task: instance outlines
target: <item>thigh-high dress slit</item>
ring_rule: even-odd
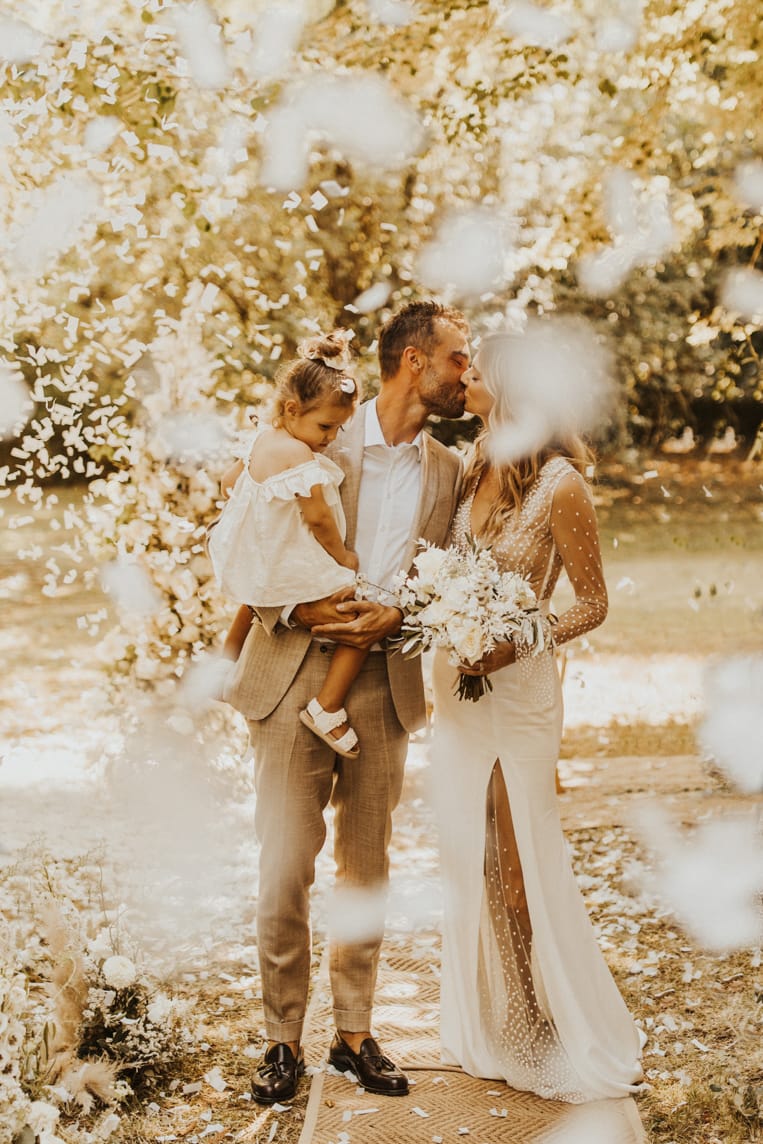
[[[435,656],[434,675],[436,722],[432,750],[433,787],[441,829],[441,863],[444,893],[441,1038],[443,1059],[477,1076],[503,1079],[512,1087],[545,1097],[574,1102],[624,1096],[636,1090],[640,1079],[640,1035],[608,970],[576,883],[561,826],[554,780],[562,723],[561,687],[551,651],[493,673],[493,690],[474,703],[460,701],[452,694],[458,676],[442,651]]]

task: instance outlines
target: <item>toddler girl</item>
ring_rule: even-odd
[[[348,334],[342,330],[313,338],[298,346],[298,359],[289,365],[279,380],[272,425],[257,435],[246,462],[241,461],[223,477],[223,492],[233,487],[220,519],[210,531],[208,549],[221,588],[244,605],[284,607],[327,596],[355,584],[359,558],[344,545],[345,521],[338,490],[344,475],[340,467],[322,454],[357,407],[358,386],[345,369],[349,362]],[[345,758],[356,758],[359,753],[357,735],[349,724],[343,704],[368,652],[337,644],[323,687],[300,714],[301,722]],[[238,642],[250,623],[248,609],[240,609],[225,645]]]

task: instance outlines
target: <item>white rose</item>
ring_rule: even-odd
[[[446,582],[442,589],[440,596],[440,601],[454,613],[459,613],[464,611],[471,592],[471,586],[469,580],[462,576],[457,576]]]
[[[454,649],[462,662],[469,663],[475,663],[481,658],[483,647],[481,626],[477,620],[462,616],[457,618],[448,627],[448,632]]]
[[[415,557],[413,562],[418,574],[419,586],[425,590],[431,590],[446,557],[446,551],[435,547],[427,547]]]
[[[455,614],[453,609],[445,605],[442,600],[435,599],[419,612],[416,618],[419,623],[426,626],[436,628],[440,627],[447,623]]]
[[[114,955],[105,961],[102,967],[102,972],[104,979],[108,985],[117,990],[126,989],[135,982],[137,975],[136,967],[130,959],[119,955]]]

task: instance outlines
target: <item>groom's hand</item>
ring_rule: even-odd
[[[354,599],[354,590],[351,586],[327,597],[314,601],[297,604],[291,614],[292,620],[301,627],[314,631],[317,625],[336,623],[344,625],[354,617],[357,603]],[[339,611],[340,605],[343,610]]]
[[[400,609],[365,600],[350,600],[336,605],[336,611],[341,619],[315,625],[311,628],[314,635],[328,637],[340,643],[360,648],[366,649],[390,636],[398,633],[402,623],[403,614]]]

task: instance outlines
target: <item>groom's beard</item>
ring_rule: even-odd
[[[434,370],[428,368],[423,377],[419,389],[420,396],[430,413],[446,418],[457,419],[463,415],[465,408],[465,387],[459,382],[455,383],[442,381]]]

